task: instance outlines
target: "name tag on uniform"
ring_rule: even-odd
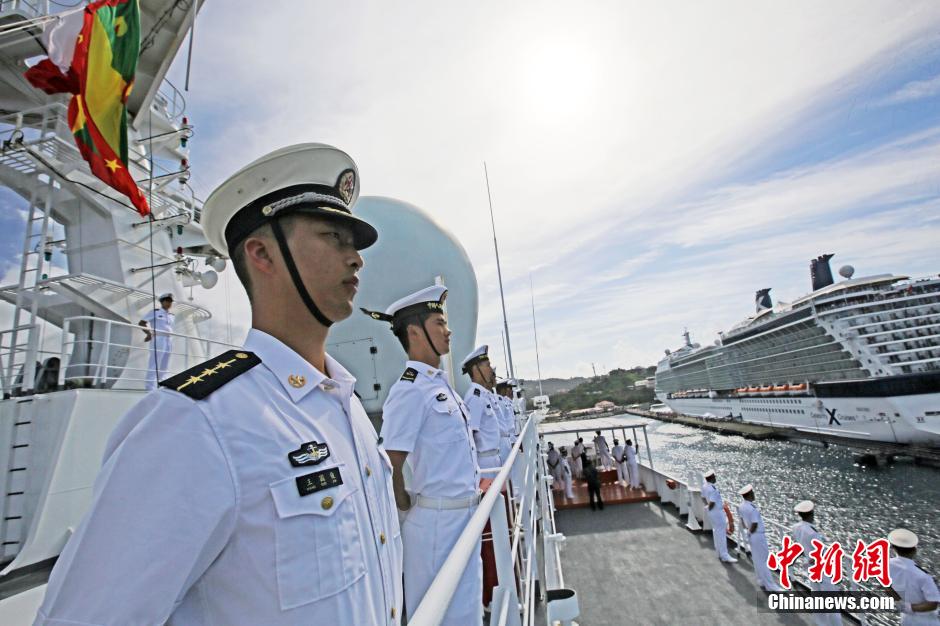
[[[437,401],[446,401],[448,396],[444,393],[439,393],[436,397]]]
[[[297,477],[296,482],[298,490],[300,496],[307,496],[321,490],[338,486],[344,483],[340,473],[339,468],[332,468]]]
[[[319,464],[331,455],[327,444],[313,441],[304,443],[296,450],[288,453],[288,458],[292,466],[297,467]]]

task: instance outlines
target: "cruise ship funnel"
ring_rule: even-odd
[[[834,279],[829,264],[829,260],[835,255],[831,254],[824,254],[810,261],[811,267],[811,275],[813,292],[834,283]]]
[[[756,312],[760,312],[763,310],[772,308],[772,301],[769,293],[772,288],[766,288],[757,291],[755,296]]]

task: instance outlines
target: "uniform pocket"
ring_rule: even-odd
[[[432,404],[432,411],[426,423],[429,427],[429,436],[435,443],[442,444],[452,443],[458,441],[465,441],[467,437],[466,423],[458,405],[451,401]]]
[[[320,490],[303,497],[299,493],[295,476],[269,484],[277,516],[275,523],[276,545],[276,569],[280,606],[285,610],[317,601],[343,591],[362,577],[365,572],[364,552],[356,517],[356,501],[351,497],[358,489],[345,484]],[[342,471],[344,464],[332,466]],[[327,467],[315,471],[331,469]]]

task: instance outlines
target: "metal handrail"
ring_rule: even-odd
[[[520,624],[520,615],[512,606],[516,591],[514,572],[517,552],[512,552],[507,568],[506,555],[503,550],[498,550],[497,539],[505,541],[507,528],[501,491],[507,482],[515,464],[524,458],[529,466],[533,466],[537,449],[537,417],[533,415],[526,420],[521,433],[504,463],[426,593],[409,622],[409,626],[438,626],[443,618],[456,590],[465,569],[476,549],[487,522],[490,521],[497,561],[497,573],[500,584],[494,591],[492,606],[499,607],[499,624]],[[530,475],[528,471],[523,475],[521,490],[519,522],[514,526],[512,545],[518,547],[525,536],[522,525],[526,517],[533,519],[531,510],[526,508],[534,496],[535,480],[525,480]],[[526,548],[528,557],[523,581],[527,608],[534,600],[532,596],[534,588],[532,572],[534,536],[527,543]],[[529,624],[531,611],[525,608],[525,624]],[[519,453],[524,444],[525,450]]]
[[[153,344],[145,345],[112,341],[112,328],[117,327],[128,328],[133,333],[142,333],[144,328],[136,324],[104,319],[92,316],[77,316],[64,319],[61,347],[58,386],[64,386],[68,380],[91,381],[92,386],[104,385],[113,381],[144,382],[150,369],[149,365],[143,368],[129,365],[111,365],[110,359],[113,349],[127,350],[129,354],[142,351],[152,352]],[[175,350],[169,351],[170,358],[183,356],[184,366],[181,371],[196,364],[192,360],[202,361],[226,350],[239,348],[239,346],[198,336],[166,331],[156,331],[150,327],[146,327],[153,337],[158,335],[183,339],[183,350]],[[105,339],[69,339],[73,323],[88,322],[95,324],[96,328],[103,328]],[[99,346],[103,348],[93,361],[84,362],[72,359],[73,349],[75,345],[90,346]],[[69,368],[88,368],[88,373],[66,376]],[[190,351],[190,342],[196,342],[204,347],[202,351]],[[179,372],[171,370],[159,373],[162,379]],[[143,377],[128,376],[128,373],[143,372]],[[118,371],[113,375],[108,374],[112,370]]]

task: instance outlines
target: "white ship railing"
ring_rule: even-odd
[[[120,388],[116,385],[119,381],[121,388],[142,389],[154,356],[154,339],[144,343],[144,328],[136,324],[108,320],[92,316],[77,316],[66,319],[63,327],[58,382],[59,387],[69,387]],[[173,349],[169,353],[170,363],[166,371],[159,372],[159,380],[165,379],[226,351],[241,347],[231,344],[196,336],[173,332],[155,331],[148,326],[148,333],[172,338]],[[75,338],[74,333],[75,325],[92,324],[101,338]],[[116,341],[114,329],[127,329],[132,337],[139,337],[139,341]],[[76,359],[74,355],[83,353],[95,355],[87,360]],[[111,362],[112,356],[120,356],[124,364]]]
[[[479,505],[420,603],[409,620],[409,626],[438,626],[446,613],[466,566],[477,553],[479,540],[489,520],[491,530],[498,582],[492,594],[490,626],[528,626],[535,623],[536,581],[540,578],[536,548],[537,536],[541,525],[545,549],[544,590],[563,583],[557,546],[564,540],[555,530],[553,509],[546,468],[540,449],[537,428],[540,417],[530,414],[507,460],[498,472]],[[502,493],[504,487],[511,495],[511,527],[506,515],[506,500]],[[545,616],[550,621],[552,614],[551,592]],[[566,589],[565,600],[571,605],[573,593]]]

